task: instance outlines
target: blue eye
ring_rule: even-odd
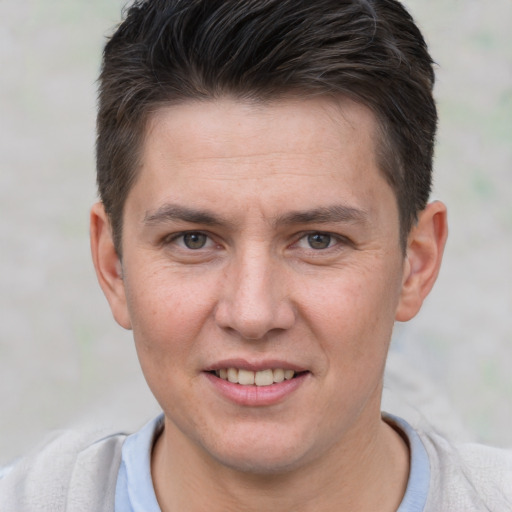
[[[208,236],[200,232],[191,232],[186,234],[182,235],[183,244],[189,249],[196,250],[204,248],[208,240]]]
[[[313,249],[317,250],[326,249],[330,247],[332,239],[331,235],[323,233],[313,233],[308,235],[307,236],[307,242],[309,246]]]

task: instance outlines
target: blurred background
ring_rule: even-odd
[[[94,139],[96,83],[102,47],[124,4],[118,0],[0,0],[0,465],[25,452],[52,429],[87,424],[134,430],[159,411],[141,376],[130,334],[115,325],[95,278],[88,247],[88,209],[95,200]],[[512,0],[409,0],[405,1],[425,35],[438,66],[437,96],[440,114],[434,197],[448,203],[451,230],[443,268],[437,285],[418,318],[396,328],[386,382],[385,407],[406,415],[421,414],[446,434],[512,448],[512,174]]]

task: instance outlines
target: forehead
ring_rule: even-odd
[[[384,188],[394,204],[394,197],[378,168],[376,156],[376,141],[377,125],[375,117],[369,108],[347,99],[336,100],[323,98],[305,99],[291,98],[269,102],[251,102],[223,98],[209,101],[192,101],[158,109],[149,120],[142,153],[141,166],[136,183],[129,196],[135,196],[146,203],[139,205],[141,211],[155,210],[166,203],[184,203],[188,206],[220,210],[231,216],[236,205],[253,205],[266,215],[280,216],[289,211],[320,208],[340,203],[363,211],[374,208],[374,199]]]
[[[362,135],[374,150],[374,138],[378,132],[376,119],[370,108],[344,97],[334,98],[323,97],[311,98],[292,97],[266,101],[253,101],[224,97],[215,100],[197,101],[193,100],[159,108],[149,118],[145,139],[151,143],[153,138],[160,136],[156,132],[165,130],[169,136],[168,140],[176,143],[174,154],[176,158],[183,157],[187,159],[192,156],[187,152],[191,134],[198,151],[204,150],[204,156],[214,156],[208,151],[218,151],[218,156],[236,156],[240,149],[245,156],[253,149],[255,154],[260,154],[259,148],[263,142],[269,150],[275,149],[278,153],[292,148],[299,141],[305,150],[339,150],[342,143],[346,151],[349,134],[360,139]],[[244,142],[242,147],[237,146],[242,138]],[[340,138],[342,130],[344,139]],[[147,143],[144,149],[149,150]]]

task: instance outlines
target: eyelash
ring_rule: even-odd
[[[304,249],[311,250],[318,253],[334,249],[341,244],[346,244],[347,240],[341,236],[333,234],[333,233],[317,231],[312,231],[302,235],[297,241],[294,245],[299,245],[303,240],[309,246]],[[321,240],[322,237],[327,237],[327,240],[323,241],[328,243],[327,247],[315,247],[311,244],[318,242],[320,242],[319,245],[322,245]],[[318,237],[320,240],[314,241],[311,237]]]
[[[213,239],[209,234],[202,231],[197,231],[191,230],[178,233],[175,233],[164,238],[162,242],[164,246],[165,245],[173,244],[178,245],[181,249],[193,252],[198,251],[205,248],[204,245],[200,247],[194,248],[187,247],[184,240],[186,236],[190,236],[197,235],[206,237],[205,245],[209,243],[214,243]],[[181,243],[179,242],[181,238]]]
[[[310,246],[302,248],[304,249],[319,254],[330,250],[334,250],[340,246],[351,245],[351,242],[345,237],[328,232],[316,231],[309,231],[311,232],[302,233],[290,247],[298,247],[303,240]],[[202,231],[193,231],[191,230],[173,234],[164,238],[162,242],[163,245],[174,244],[178,246],[182,250],[194,252],[209,248],[208,245],[215,243],[210,234]],[[205,237],[205,242],[202,246],[194,248],[187,246],[184,237],[196,235],[201,237]],[[328,247],[311,247],[311,240],[307,239],[314,236],[323,237],[328,237]]]

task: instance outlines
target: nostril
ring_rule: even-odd
[[[243,339],[253,341],[264,340],[271,332],[275,334],[286,331],[294,326],[296,315],[294,308],[286,299],[278,300],[274,300],[268,297],[263,301],[247,300],[243,300],[240,296],[237,301],[231,302],[228,301],[218,304],[215,313],[215,320],[218,326],[228,333],[237,335]]]

